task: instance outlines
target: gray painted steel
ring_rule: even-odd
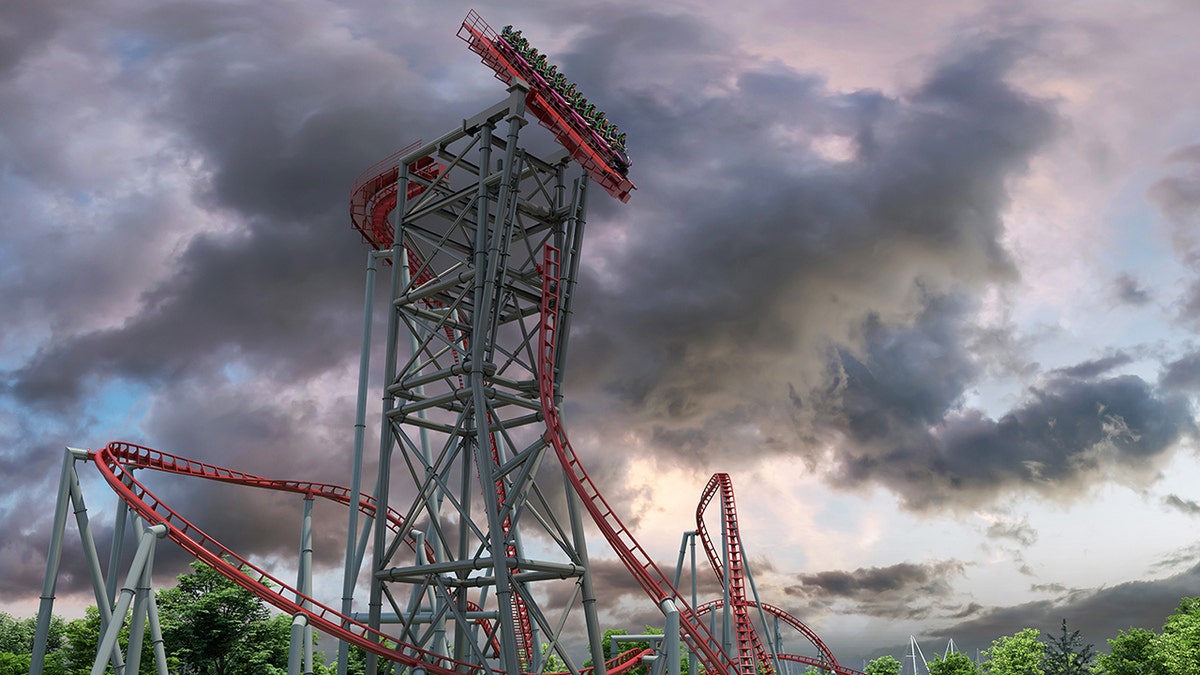
[[[504,99],[400,159],[397,195],[407,195],[409,164],[428,156],[445,168],[430,188],[398,205],[391,218],[394,233],[388,299],[380,307],[387,312],[376,494],[380,514],[389,506],[405,518],[399,535],[376,517],[372,526],[367,623],[427,648],[513,675],[543,667],[542,644],[576,673],[580,667],[566,647],[585,635],[592,660],[602,664],[599,627],[581,514],[566,481],[553,477],[557,465],[544,440],[537,381],[542,249],[548,243],[563,251],[562,308],[569,308],[582,240],[588,178],[564,151],[540,157],[521,144],[527,130],[524,83],[517,82]],[[350,554],[353,520],[347,543],[346,589],[359,574]],[[380,672],[378,660],[368,656],[367,673]],[[369,315],[363,321],[365,332],[374,324]],[[365,334],[363,364],[371,340]]]

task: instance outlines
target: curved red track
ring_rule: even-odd
[[[265,489],[306,495],[349,505],[349,488],[316,482],[270,479],[189,459],[124,442],[114,442],[90,455],[115,494],[151,525],[164,524],[172,541],[228,578],[284,612],[307,615],[311,624],[323,632],[406,666],[423,667],[427,672],[446,675],[487,670],[476,664],[461,662],[403,642],[390,649],[384,642],[396,640],[298,591],[295,587],[232,551],[161,501],[135,477],[132,468],[147,469]],[[585,471],[566,434],[554,402],[555,392],[554,367],[558,336],[559,250],[546,246],[543,263],[543,293],[539,332],[540,357],[538,387],[546,428],[545,433],[569,481],[588,512],[624,564],[656,604],[671,598],[679,611],[682,636],[709,672],[732,674],[740,671],[738,664],[720,649],[701,617],[701,613],[690,606],[624,524]],[[638,663],[637,655],[625,653],[613,660],[609,672],[615,675]],[[364,496],[356,507],[372,517],[378,508],[372,498]],[[397,533],[403,523],[398,513],[389,509],[387,516],[388,528]],[[832,659],[813,664],[827,667],[836,663]],[[857,671],[836,667],[837,672],[854,675]]]
[[[118,497],[151,525],[164,524],[172,541],[228,578],[285,613],[308,615],[311,625],[328,634],[400,664],[440,675],[493,671],[485,666],[461,662],[403,642],[387,648],[396,639],[373,629],[312,598],[230,550],[153,495],[133,474],[133,469],[148,469],[269,490],[298,493],[355,507],[373,517],[377,508],[373,498],[364,495],[358,505],[350,505],[350,489],[321,483],[270,479],[193,460],[128,443],[114,442],[90,455]],[[720,649],[697,609],[691,607],[612,509],[583,467],[568,438],[555,403],[555,359],[559,337],[559,250],[548,245],[544,252],[539,340],[538,393],[545,424],[544,438],[552,446],[571,487],[620,559],[656,605],[672,599],[679,612],[682,637],[711,675],[757,675],[742,656],[736,661]],[[397,186],[401,159],[416,146],[410,146],[375,165],[354,182],[350,206],[353,225],[375,249],[392,248],[394,236],[388,217],[398,201]],[[547,94],[536,82],[525,103],[596,180],[621,201],[627,201],[634,185],[614,168],[546,98]],[[504,80],[504,74],[520,76],[501,49],[494,33],[480,20],[464,22],[465,39]],[[436,189],[446,167],[426,156],[407,166],[410,181],[406,198],[413,198],[428,189]],[[743,588],[737,606],[745,620],[739,619],[739,644],[750,644],[760,656],[766,653],[747,615]],[[839,666],[821,642],[796,619],[791,620],[828,658],[809,663],[848,675],[862,675]],[[647,650],[632,649],[609,661],[608,673],[617,675],[638,664]],[[417,284],[433,276],[415,250],[405,248]],[[400,514],[388,509],[387,526],[396,534],[403,525]],[[731,558],[731,579],[741,577],[740,538],[736,567]],[[515,616],[519,630],[528,631],[528,617]],[[711,560],[715,560],[710,541],[705,544]],[[736,525],[736,512],[725,516]],[[488,636],[496,629],[486,625]],[[513,612],[523,614],[518,605]]]
[[[394,648],[387,647],[384,641],[395,642],[395,638],[375,630],[300,592],[294,587],[232,551],[161,501],[134,476],[133,469],[146,469],[274,491],[289,492],[349,505],[350,488],[315,482],[270,479],[185,458],[130,443],[112,442],[102,449],[90,453],[90,457],[121,500],[136,511],[149,525],[162,524],[168,528],[167,537],[226,577],[283,612],[306,615],[313,626],[336,638],[359,646],[384,658],[409,666],[421,666],[428,672],[449,675],[484,671],[479,665],[454,660],[406,643],[400,643]],[[651,650],[631,649],[608,661],[608,672],[617,675],[639,664],[640,658]],[[366,515],[374,517],[377,507],[372,497],[363,496],[357,507]],[[387,527],[395,533],[399,532],[403,521],[398,512],[388,509]],[[492,628],[486,625],[485,629],[490,636]]]
[[[863,675],[861,672],[841,665],[821,639],[799,619],[779,608],[747,599],[745,594],[746,574],[743,546],[737,519],[736,505],[731,477],[725,473],[715,473],[702,492],[696,511],[697,534],[718,580],[724,583],[727,574],[729,578],[730,601],[737,638],[738,655],[741,672],[746,675],[754,675],[760,665],[768,673],[773,671],[771,659],[747,610],[759,607],[766,613],[779,618],[804,636],[818,650],[819,656],[811,657],[794,654],[778,654],[780,659],[803,663],[844,675]],[[704,516],[707,507],[719,494],[726,541],[724,558],[728,560],[728,571],[722,556],[708,531]],[[696,608],[697,614],[705,614],[724,606],[724,600],[714,600]]]

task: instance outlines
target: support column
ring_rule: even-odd
[[[70,476],[73,471],[75,458],[69,447],[64,452],[53,522],[45,575],[41,596],[35,637],[31,659],[31,675],[41,675],[44,666],[50,622],[52,614],[58,572],[61,560],[61,555],[70,490]]]
[[[116,648],[121,626],[128,611],[143,572],[153,552],[155,540],[166,536],[168,529],[166,525],[158,524],[147,529],[142,535],[130,569],[125,586],[121,589],[120,596],[113,613],[113,619],[102,635],[99,648],[90,675],[103,675],[108,660],[105,655],[109,654]]]
[[[351,488],[341,610],[342,615],[349,615],[353,610],[353,598],[361,560],[356,554],[359,508],[361,497],[362,469],[365,441],[366,423],[366,411],[368,391],[373,310],[377,265],[377,253],[372,249],[367,256],[367,261],[363,317],[363,335],[361,344],[355,417]],[[338,675],[347,675],[349,643],[340,640],[338,648]]]

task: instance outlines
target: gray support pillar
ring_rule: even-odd
[[[157,609],[156,600],[152,595],[148,605],[152,644],[152,647],[155,659],[157,675],[168,675],[168,666],[165,651],[163,638]]]
[[[116,571],[119,567],[124,544],[126,524],[129,518],[127,506],[118,499],[114,517],[114,524],[108,568],[109,574],[106,580],[106,588],[107,604],[111,610],[116,600],[116,587],[118,581]]]
[[[391,256],[393,261],[390,286],[385,367],[384,393],[382,405],[382,417],[385,427],[380,438],[378,476],[376,491],[376,513],[374,519],[373,560],[368,608],[369,617],[368,626],[379,631],[382,606],[382,581],[374,574],[386,565],[385,555],[387,548],[387,512],[389,501],[391,457],[394,444],[394,436],[390,431],[387,413],[395,406],[395,396],[389,392],[391,383],[395,380],[397,367],[397,339],[399,331],[399,315],[394,303],[400,288],[400,265],[395,263],[406,255],[403,244],[402,220],[403,202],[398,202],[398,206],[393,212],[393,226],[394,238]],[[366,652],[365,675],[378,675],[378,658],[373,652]],[[397,187],[397,195],[406,195],[408,176],[407,164],[401,164]]]
[[[293,617],[293,621],[291,625],[289,654],[288,665],[288,675],[301,675],[302,653],[302,644],[304,641],[304,634],[309,628],[306,615],[299,613]]]
[[[567,503],[576,552],[582,564],[587,568],[580,580],[584,613],[594,671],[593,675],[606,675],[606,666],[602,643],[602,633],[596,606],[596,599],[588,555],[586,539],[578,502],[578,495],[572,488],[564,473],[564,481],[566,488]]]
[[[483,505],[488,525],[490,550],[495,577],[496,597],[499,607],[500,667],[509,675],[520,675],[520,661],[515,639],[517,627],[513,618],[513,595],[510,572],[507,563],[506,542],[492,467],[489,443],[488,414],[484,376],[484,363],[487,357],[485,336],[489,333],[493,308],[494,280],[482,270],[491,271],[492,257],[498,253],[499,224],[489,227],[488,170],[491,164],[492,128],[486,125],[481,129],[480,156],[479,164],[481,168],[476,199],[477,214],[473,264],[476,273],[474,295],[476,306],[472,317],[470,385],[471,393],[471,409],[475,467],[479,474]],[[515,150],[516,132],[510,129],[509,155]],[[500,191],[504,192],[507,181],[502,178]],[[497,209],[497,216],[503,212],[503,201]],[[504,170],[510,170],[512,164],[505,162]]]
[[[166,525],[158,524],[147,529],[142,535],[130,569],[125,586],[121,589],[120,596],[113,613],[113,618],[101,637],[99,648],[90,675],[103,675],[108,660],[107,656],[116,648],[121,626],[135,594],[135,587],[139,582],[146,565],[152,554],[157,538],[165,537],[168,531]]]
[[[152,555],[147,560],[136,587],[127,648],[126,665],[127,672],[134,674],[139,673],[141,655],[145,632],[149,601],[152,600],[151,589],[151,579],[153,562]],[[141,535],[145,535],[140,520],[136,524],[136,529]]]
[[[302,520],[300,552],[299,560],[297,586],[299,594],[296,600],[306,610],[311,609],[307,598],[312,596],[312,558],[313,554],[312,533],[312,520],[313,498],[310,494],[305,496]],[[312,628],[306,623],[301,638],[303,643],[304,665],[304,671],[307,675],[312,673]]]
[[[359,505],[361,498],[362,469],[365,441],[367,404],[373,311],[377,266],[377,254],[372,249],[367,256],[366,278],[364,295],[363,332],[361,347],[355,417],[351,488],[349,508],[341,613],[348,616],[353,610],[353,597],[362,557],[356,556],[356,537],[358,530]],[[348,643],[341,641],[338,647],[338,675],[347,675],[348,663]]]
[[[666,675],[680,675],[680,616],[673,599],[669,598],[662,601],[660,606],[665,615],[664,634],[664,657],[666,661]]]
[[[98,554],[90,528],[90,520],[87,514],[87,509],[77,472],[73,467],[69,474],[71,500],[73,505],[86,563],[93,583],[93,590],[100,618],[100,632],[104,631],[111,620],[112,603],[108,594],[104,576],[101,570]],[[114,672],[123,674],[125,666],[124,659],[119,650],[114,650],[112,657]],[[68,450],[74,455],[76,460],[87,460],[88,455],[87,451],[73,448]],[[115,567],[113,573],[115,579]]]
[[[44,665],[50,623],[52,616],[57,577],[61,559],[61,555],[70,491],[70,476],[74,469],[75,458],[69,447],[64,452],[53,522],[45,575],[40,601],[37,625],[31,660],[31,675],[41,675]]]
[[[436,479],[436,472],[433,467],[434,458],[428,430],[422,427],[418,432],[420,450],[424,469],[424,480],[431,482],[432,488],[428,494],[425,506],[431,522],[432,546],[434,554],[434,562],[446,562],[446,554],[440,524],[440,516],[442,501],[442,489]],[[434,638],[431,647],[434,652],[443,655],[449,655],[449,648],[446,640],[445,619],[440,612],[444,602],[441,595],[431,589],[433,600],[431,605],[438,616],[433,628]],[[411,270],[408,256],[404,255],[400,263],[402,288],[408,289],[411,281]],[[417,353],[421,346],[415,334],[410,331],[408,335],[410,353]],[[417,564],[423,564],[424,547],[420,546],[417,551]],[[414,388],[417,395],[424,395],[424,386]],[[417,413],[418,418],[424,419],[428,416],[424,409]]]

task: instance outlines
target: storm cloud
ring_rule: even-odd
[[[1048,360],[1037,342],[1070,322],[1055,315],[1016,327],[1009,294],[1029,290],[1013,197],[1056,149],[1094,131],[1063,115],[1074,100],[1055,87],[1088,67],[1099,29],[1023,11],[956,13],[941,33],[921,33],[920,51],[891,58],[896,21],[857,47],[896,67],[863,85],[844,73],[857,59],[769,51],[767,37],[802,46],[808,17],[772,9],[798,26],[771,26],[761,42],[733,31],[763,7],[727,18],[674,6],[557,4],[547,8],[511,7],[491,20],[520,24],[629,135],[635,198],[623,206],[593,190],[565,386],[564,416],[591,475],[631,526],[676,532],[657,521],[657,469],[687,476],[732,469],[770,470],[773,460],[792,460],[841,500],[884,494],[914,519],[952,518],[1014,498],[1067,504],[1114,484],[1149,491],[1163,467],[1195,433],[1193,401],[1200,375],[1194,347],[1151,348],[1156,367],[1128,345],[1075,347]],[[432,139],[503,96],[502,87],[453,34],[467,8],[451,3],[418,7],[310,0],[289,5],[99,2],[12,3],[0,32],[0,285],[0,471],[8,481],[0,505],[0,600],[32,602],[40,584],[63,445],[98,447],[114,437],[272,477],[348,483],[366,248],[347,223],[347,191],[359,171],[417,138]],[[823,513],[812,522],[838,529],[847,560],[802,571],[770,550],[762,585],[783,589],[802,619],[839,615],[941,622],[961,640],[1012,631],[1022,616],[1053,630],[1064,610],[1102,613],[1115,602],[1130,602],[1130,621],[1159,621],[1197,573],[1091,591],[1039,582],[1035,592],[1062,594],[1053,600],[996,609],[957,590],[973,564],[949,552],[939,561],[915,562],[852,531],[872,518]],[[1173,293],[1149,270],[1104,270],[1091,292],[1142,319],[1160,303],[1178,325],[1194,331],[1200,305],[1198,154],[1186,140],[1135,191],[1159,210],[1174,257],[1189,275]],[[292,497],[148,476],[165,501],[246,557],[291,561],[298,544],[299,500]],[[606,620],[634,627],[659,621],[619,563],[597,546],[593,568]],[[325,572],[340,566],[346,513],[318,505],[316,560]],[[1029,521],[1003,521],[971,533],[1011,547],[1046,544]],[[83,561],[70,542],[59,590],[90,603]],[[182,552],[165,546],[154,567],[164,580],[187,569]],[[1173,493],[1149,498],[1158,514],[1191,513],[1196,504]],[[113,505],[99,498],[93,521],[104,556]],[[1122,157],[1101,139],[1088,147],[1098,174]],[[854,26],[862,8],[804,9]],[[80,464],[85,489],[111,498],[89,467]],[[553,141],[533,123],[521,133],[540,148]],[[1013,393],[997,397],[985,387],[998,376]],[[572,589],[554,589],[547,605],[564,605]],[[375,405],[367,426],[381,427]]]

